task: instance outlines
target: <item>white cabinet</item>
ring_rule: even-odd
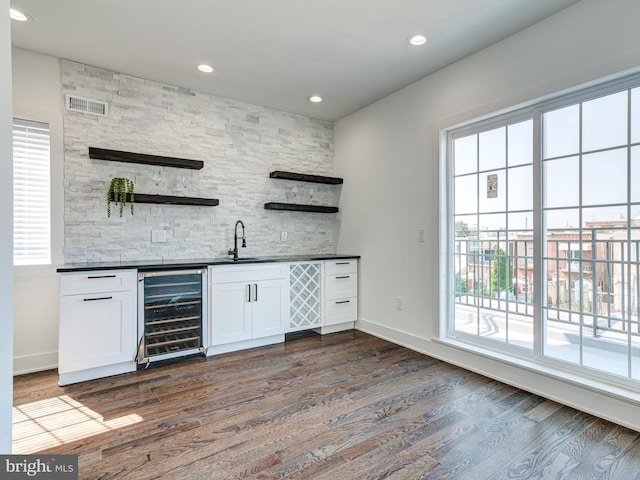
[[[334,260],[325,262],[325,311],[323,327],[320,333],[330,333],[336,331],[353,328],[354,323],[357,319],[358,285],[358,262],[355,258],[346,260]]]
[[[283,341],[286,322],[288,318],[289,306],[287,276],[287,265],[276,263],[271,264],[256,264],[210,267],[211,291],[210,344],[209,354],[234,350]],[[233,343],[233,347],[223,347]]]
[[[109,270],[61,274],[60,286],[60,315],[58,368],[60,386],[77,382],[135,370],[136,332],[136,270],[109,271]]]

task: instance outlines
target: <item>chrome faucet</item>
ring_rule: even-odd
[[[238,247],[237,243],[238,239],[238,234],[237,230],[239,225],[243,226],[242,227],[242,248],[246,248],[245,226],[241,220],[238,220],[235,225],[234,232],[234,246],[233,250],[228,250],[228,255],[233,255],[233,260],[238,262]]]

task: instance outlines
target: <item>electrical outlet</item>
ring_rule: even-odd
[[[288,238],[288,232],[284,231],[282,233],[281,231],[280,240],[282,242],[286,242]]]
[[[423,228],[418,228],[417,233],[417,238],[418,242],[423,243],[425,242],[425,229]]]
[[[396,308],[398,311],[402,311],[404,308],[404,298],[402,297],[397,297],[396,300]]]

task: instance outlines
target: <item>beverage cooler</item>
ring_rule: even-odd
[[[205,347],[203,342],[206,337],[207,313],[207,268],[199,269],[138,272],[138,329],[139,343],[137,359],[138,369],[148,367],[150,363],[186,357],[205,355]]]

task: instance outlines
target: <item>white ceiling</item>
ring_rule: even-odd
[[[573,4],[579,0],[173,0],[11,0],[11,6],[31,16],[34,21],[26,23],[12,21],[12,42],[15,46],[173,85],[326,120],[336,120]],[[430,41],[423,47],[411,47],[405,40],[414,32],[424,32]],[[196,70],[196,65],[204,62],[214,66],[217,72],[207,75]],[[309,104],[307,97],[317,93],[326,99],[320,104]]]

